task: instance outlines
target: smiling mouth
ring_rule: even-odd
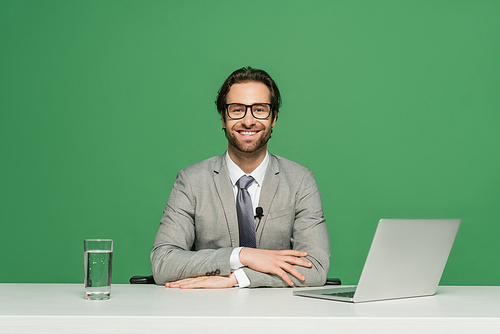
[[[239,133],[240,134],[244,136],[250,136],[254,135],[259,131],[238,131]]]

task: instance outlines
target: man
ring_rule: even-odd
[[[152,270],[156,284],[164,284],[170,288],[205,288],[252,287],[319,286],[325,283],[329,267],[330,247],[319,191],[311,171],[296,163],[269,153],[266,146],[277,120],[281,99],[278,88],[270,76],[264,71],[247,67],[235,71],[226,80],[219,91],[216,103],[228,143],[228,151],[223,155],[205,160],[180,171],[167,202],[151,255]]]

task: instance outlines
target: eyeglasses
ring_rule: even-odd
[[[271,110],[272,108],[272,104],[266,103],[260,103],[249,105],[242,104],[238,103],[232,103],[230,104],[226,104],[226,111],[229,118],[234,119],[241,119],[245,117],[248,108],[250,108],[253,117],[257,119],[267,119],[270,115]]]

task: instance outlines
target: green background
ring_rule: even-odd
[[[459,218],[463,221],[441,282],[445,285],[500,285],[499,199],[500,195],[500,82],[500,1],[388,1],[0,1],[0,137],[1,141],[0,190],[0,282],[83,282],[83,238],[113,238],[115,242],[113,283],[126,283],[131,275],[150,274],[149,255],[165,204],[178,170],[203,159],[224,153],[227,145],[214,104],[217,89],[233,70],[247,65],[267,70],[278,83],[284,103],[268,149],[313,169],[321,191],[332,244],[330,276],[349,284],[357,282],[379,218]]]

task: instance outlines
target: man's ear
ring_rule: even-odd
[[[226,127],[226,123],[223,115],[222,113],[220,114],[222,123],[222,128],[225,129]]]
[[[274,127],[277,121],[277,113],[276,115],[275,113],[274,118],[271,124],[271,127]]]

